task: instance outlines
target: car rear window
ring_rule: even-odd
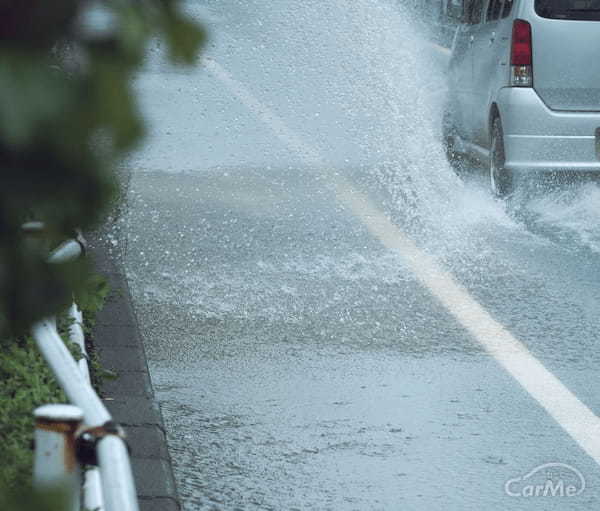
[[[546,18],[572,20],[581,20],[600,21],[600,0],[535,0],[535,9],[538,15]]]

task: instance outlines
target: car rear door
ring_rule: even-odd
[[[475,88],[473,78],[473,49],[474,35],[481,21],[484,0],[466,0],[464,7],[464,19],[457,31],[453,45],[452,57],[450,65],[450,75],[451,79],[450,90],[453,91],[454,98],[452,98],[454,111],[453,115],[455,123],[461,137],[472,142],[473,130],[473,112]]]
[[[472,93],[472,65],[470,35],[469,26],[465,24],[460,24],[454,37],[449,70],[449,91],[450,91],[448,108],[451,109],[452,117],[452,121],[460,136],[464,138],[466,134],[466,127],[470,117],[469,104],[469,99]]]
[[[508,76],[507,57],[509,51],[512,24],[509,19],[512,8],[513,0],[488,0],[483,21],[474,35],[473,49],[474,97],[473,118],[474,142],[483,147],[487,147],[489,143],[488,121],[491,99],[496,91],[507,83]]]
[[[534,19],[532,23],[533,65],[533,86],[546,105],[553,110],[574,111],[600,111],[600,0],[534,0]]]

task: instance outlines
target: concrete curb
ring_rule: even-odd
[[[92,242],[90,251],[97,270],[109,280],[111,293],[104,308],[98,316],[93,335],[93,344],[102,367],[115,371],[119,376],[114,380],[106,381],[100,390],[105,404],[115,420],[124,427],[131,450],[131,460],[141,511],[179,511],[181,507],[175,484],[170,456],[168,452],[164,425],[160,410],[155,400],[142,341],[127,281],[120,265],[110,257],[107,249]]]

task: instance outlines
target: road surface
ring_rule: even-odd
[[[131,175],[125,224],[125,263],[149,358],[152,379],[165,416],[170,449],[185,510],[481,510],[590,510],[600,505],[599,353],[600,267],[600,190],[595,183],[575,182],[552,188],[526,184],[507,204],[492,199],[478,168],[462,181],[453,174],[443,156],[438,127],[444,88],[444,55],[401,7],[381,0],[327,1],[205,0],[185,3],[190,14],[207,25],[210,36],[201,64],[193,71],[166,66],[159,47],[154,47],[136,84],[143,112],[152,124],[147,143],[126,162]]]

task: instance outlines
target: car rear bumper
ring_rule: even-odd
[[[598,133],[600,126],[600,112],[574,112],[554,111],[548,108],[532,88],[505,88],[500,91],[498,103],[503,126],[506,160],[506,167],[516,172],[539,171],[565,171],[600,172],[600,161]]]

